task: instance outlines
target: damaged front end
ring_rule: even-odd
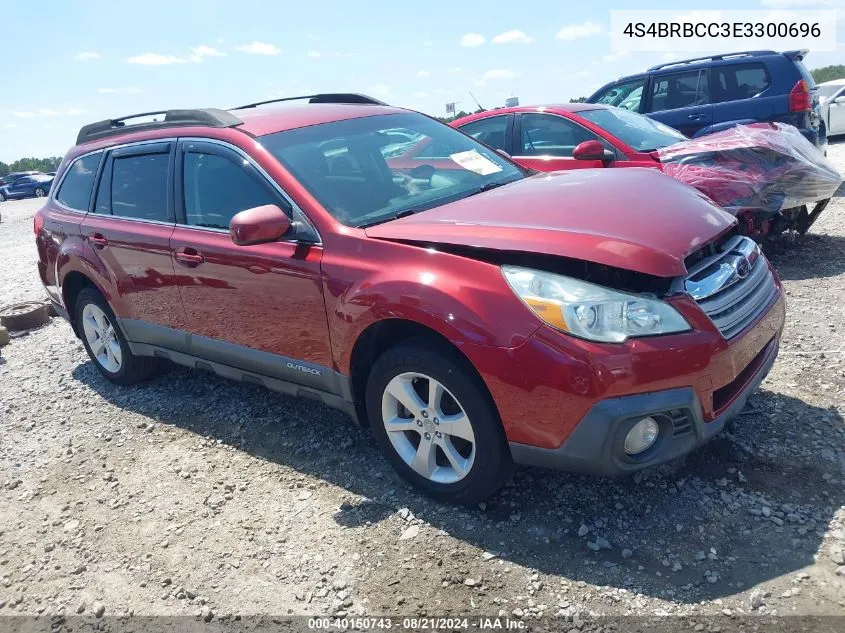
[[[738,125],[728,130],[683,142],[655,151],[664,173],[701,191],[722,208],[737,217],[743,234],[759,238],[792,230],[805,234],[822,212],[842,182],[842,177],[829,161],[794,126],[778,123]]]

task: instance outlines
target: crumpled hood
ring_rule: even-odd
[[[733,216],[721,210],[696,190],[654,170],[641,168],[606,169],[587,169],[541,174],[456,202],[365,229],[368,237],[409,242],[453,245],[562,256],[663,277],[686,275],[685,257],[726,231],[735,223]]]

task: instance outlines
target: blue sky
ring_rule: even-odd
[[[680,11],[702,9],[702,1],[585,2],[489,0],[368,1],[351,3],[339,0],[286,1],[148,0],[141,2],[43,0],[35,9],[31,3],[4,1],[0,54],[6,67],[0,96],[0,159],[7,162],[24,156],[62,155],[72,145],[80,125],[96,120],[150,110],[197,107],[229,107],[256,100],[321,91],[351,91],[369,94],[394,104],[442,115],[447,101],[458,102],[458,109],[475,109],[470,90],[485,108],[501,105],[508,96],[517,95],[523,104],[563,101],[590,93],[604,82],[674,57],[672,53],[611,53],[609,35],[610,9],[671,9]],[[809,54],[809,68],[845,62],[845,0],[735,0],[722,8],[741,9],[786,8],[839,8],[839,51]]]

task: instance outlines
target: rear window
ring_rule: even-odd
[[[102,151],[79,158],[71,164],[56,196],[57,201],[68,208],[84,212],[88,210],[96,173],[102,156]]]

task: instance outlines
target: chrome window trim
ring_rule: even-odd
[[[183,142],[198,142],[214,144],[233,151],[247,161],[291,207],[295,214],[304,221],[317,237],[317,242],[311,245],[318,246],[322,245],[322,238],[316,227],[307,215],[301,208],[261,166],[245,151],[229,142],[218,139],[203,137],[180,137],[179,140]],[[228,230],[209,227],[200,227],[176,222],[176,226],[188,228],[201,231],[224,232],[228,233]],[[295,242],[298,240],[279,240],[279,242]]]
[[[167,226],[175,226],[175,223],[171,221],[164,221],[130,217],[126,216],[121,216],[110,214],[101,214],[91,213],[92,216],[104,218],[110,218],[141,223],[152,224]]]

